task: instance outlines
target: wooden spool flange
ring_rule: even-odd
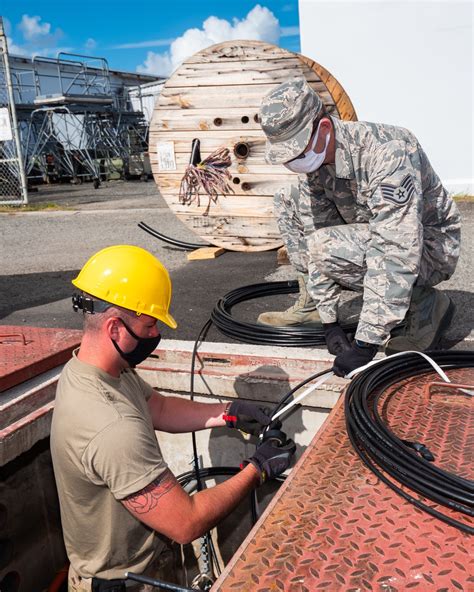
[[[268,165],[264,159],[265,137],[257,118],[262,97],[275,86],[293,76],[304,75],[310,84],[320,95],[329,113],[345,120],[357,120],[352,103],[342,87],[330,73],[314,61],[276,46],[256,41],[233,41],[215,45],[195,54],[184,62],[166,82],[157,101],[150,126],[149,149],[154,179],[162,196],[178,218],[204,241],[234,251],[260,251],[278,248],[282,243],[273,211],[273,196],[276,190],[295,181],[297,176],[282,166]],[[191,154],[191,145],[194,138],[200,138],[202,160],[220,146],[229,148],[232,159],[231,174],[234,193],[223,196],[209,206],[209,198],[203,193],[199,204],[184,205],[179,202],[179,187]]]

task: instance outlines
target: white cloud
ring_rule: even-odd
[[[138,72],[163,76],[169,76],[183,61],[196,52],[214,44],[230,40],[244,39],[259,40],[277,44],[280,37],[280,30],[279,21],[270,10],[257,4],[242,20],[235,18],[231,22],[211,16],[204,21],[201,29],[195,28],[189,29],[182,35],[172,42],[169,51],[159,54],[151,51],[147,53],[147,57],[143,64],[137,67]]]
[[[174,70],[169,53],[159,54],[151,51],[147,53],[147,57],[142,65],[137,66],[137,72],[147,74],[151,74],[159,76],[167,76]]]
[[[53,30],[51,24],[47,22],[42,22],[42,17],[36,15],[30,16],[24,13],[21,20],[16,27],[21,33],[23,38],[21,43],[15,43],[10,37],[8,40],[9,52],[13,54],[28,56],[42,55],[45,56],[54,56],[60,51],[68,51],[67,47],[59,47],[59,41],[65,36],[59,27]],[[11,29],[10,23],[7,23],[7,27]]]
[[[88,50],[93,50],[97,47],[97,43],[95,39],[91,38],[88,38],[85,43],[85,48]]]
[[[154,40],[136,42],[121,44],[110,47],[110,49],[129,49],[151,47],[162,47],[171,45],[174,39],[158,39]]]
[[[46,36],[50,34],[51,27],[51,23],[40,23],[42,17],[38,16],[31,16],[24,14],[20,23],[18,27],[22,32],[25,40],[30,41],[36,40],[40,37]]]
[[[27,51],[24,47],[20,46],[15,43],[14,42],[12,38],[7,36],[7,45],[9,54],[21,56],[29,56],[31,55],[29,51]]]

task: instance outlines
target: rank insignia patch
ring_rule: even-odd
[[[399,205],[403,205],[411,199],[415,191],[414,183],[412,178],[408,173],[399,186],[396,186],[382,182],[380,186],[383,198],[393,202]]]

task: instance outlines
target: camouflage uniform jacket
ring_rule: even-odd
[[[413,286],[419,275],[423,249],[429,248],[430,252],[436,253],[432,267],[450,268],[451,272],[438,278],[432,285],[448,277],[454,271],[459,253],[460,217],[455,203],[448,195],[414,135],[406,129],[388,125],[363,122],[344,122],[333,118],[336,142],[335,165],[324,165],[315,173],[299,176],[300,215],[307,243],[318,228],[347,224],[362,223],[368,225],[370,239],[367,245],[362,309],[356,337],[361,340],[382,345],[392,328],[403,320],[410,302]],[[309,290],[316,302],[323,322],[331,322],[337,319],[338,296],[327,289],[331,282],[312,268],[310,260],[310,275]],[[456,236],[452,242],[444,238],[451,235]]]

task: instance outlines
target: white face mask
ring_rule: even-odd
[[[321,153],[316,153],[313,151],[319,136],[321,121],[319,124],[310,149],[302,158],[298,158],[289,162],[284,164],[284,166],[293,172],[298,173],[306,173],[306,174],[314,172],[320,168],[324,162],[330,138],[330,133],[327,133],[325,147]]]

